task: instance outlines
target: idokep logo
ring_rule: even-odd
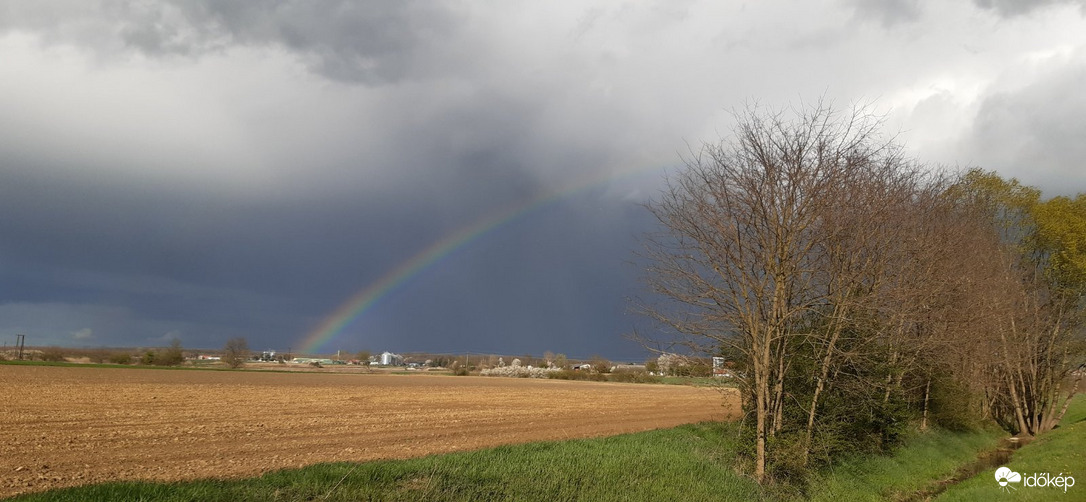
[[[995,474],[995,478],[999,484],[1002,490],[1009,493],[1010,489],[1017,489],[1009,483],[1017,483],[1021,482],[1021,475],[1004,466],[996,470]]]
[[[1035,473],[1024,478],[1020,473],[1015,472],[1004,466],[996,470],[995,474],[995,478],[1002,490],[1008,492],[1012,489],[1017,489],[1011,483],[1023,483],[1023,486],[1031,488],[1061,488],[1065,492],[1075,484],[1075,479],[1071,476],[1065,476],[1061,473],[1054,476],[1048,473]]]
[[[1047,488],[1045,487],[1062,488],[1066,494],[1067,489],[1072,487],[1075,482],[1074,478],[1070,476],[1064,476],[1062,472],[1054,476],[1048,473],[1034,473],[1033,475],[1025,477],[1023,481],[1024,486],[1031,487]]]

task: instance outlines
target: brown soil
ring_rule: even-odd
[[[246,477],[272,470],[324,462],[403,458],[522,442],[603,436],[672,426],[692,422],[733,418],[738,412],[738,395],[711,389],[677,386],[474,377],[294,373],[145,370],[0,365],[0,497],[55,488],[115,480],[177,480],[214,477]]]

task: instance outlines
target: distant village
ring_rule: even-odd
[[[332,365],[341,364],[360,365],[383,366],[404,366],[414,368],[418,368],[425,365],[428,366],[432,361],[427,359],[424,363],[412,362],[405,362],[405,358],[401,355],[386,351],[380,354],[372,356],[365,360],[355,359],[350,359],[346,360],[342,359],[294,357],[287,361],[289,364]],[[274,351],[266,351],[261,355],[259,359],[265,361],[272,361],[276,360],[276,355]]]
[[[380,354],[371,356],[364,360],[360,359],[323,358],[303,357],[293,357],[280,354],[273,350],[267,350],[253,355],[250,360],[261,362],[275,362],[291,364],[326,365],[363,365],[386,366],[399,366],[420,367],[424,364],[412,362],[407,364],[403,356],[387,351]],[[221,356],[213,354],[199,354],[195,359],[206,361],[221,361]],[[425,364],[432,363],[428,359]]]
[[[463,362],[452,356],[438,355],[421,359],[417,356],[409,357],[387,351],[367,357],[342,358],[338,352],[335,358],[309,357],[294,357],[278,353],[273,350],[266,350],[258,354],[254,353],[251,360],[255,362],[273,362],[286,364],[316,366],[355,365],[385,367],[402,367],[409,370],[417,370],[429,368],[443,368],[462,364],[493,371],[483,373],[497,375],[503,373],[500,369],[522,368],[526,370],[563,370],[609,372],[637,371],[656,376],[710,376],[726,378],[734,377],[730,366],[723,357],[702,358],[670,353],[665,353],[642,364],[613,364],[609,361],[602,361],[606,367],[601,367],[601,359],[584,362],[567,362],[564,355],[555,356],[548,354],[542,358],[524,357],[527,361],[512,356],[507,363],[504,356],[475,354],[476,363],[469,362],[472,355],[464,356]],[[216,361],[221,359],[219,355],[199,354],[197,360]]]
[[[547,351],[541,357],[531,355],[511,356],[477,353],[446,354],[424,353],[399,354],[389,351],[373,354],[368,351],[345,353],[341,351],[330,357],[295,356],[289,351],[283,353],[271,349],[255,352],[246,349],[240,354],[242,363],[289,365],[295,369],[321,368],[342,366],[344,370],[352,366],[360,370],[449,371],[456,375],[508,376],[512,377],[582,379],[587,375],[601,378],[605,373],[610,380],[638,380],[637,375],[649,377],[700,377],[732,378],[736,375],[734,363],[722,357],[701,357],[670,353],[662,353],[641,363],[615,363],[599,356],[586,359],[574,359]],[[80,363],[99,363],[174,366],[184,364],[197,366],[225,364],[228,352],[221,350],[183,350],[177,341],[170,349],[118,348],[87,349],[52,347],[25,347],[21,344],[0,350],[0,360],[35,360]]]

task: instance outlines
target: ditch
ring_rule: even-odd
[[[922,489],[900,500],[908,502],[913,502],[930,500],[947,490],[948,488],[974,476],[983,471],[994,469],[1007,464],[1015,451],[1031,441],[1031,437],[1009,437],[1001,440],[997,448],[980,453],[974,461],[958,468],[950,478],[937,481]]]

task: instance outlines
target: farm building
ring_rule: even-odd
[[[293,364],[307,364],[318,363],[322,365],[330,365],[335,363],[332,359],[318,358],[308,358],[296,357],[289,361]]]
[[[398,366],[403,364],[404,359],[401,355],[395,354],[387,351],[382,353],[379,357],[379,364],[386,366]]]

